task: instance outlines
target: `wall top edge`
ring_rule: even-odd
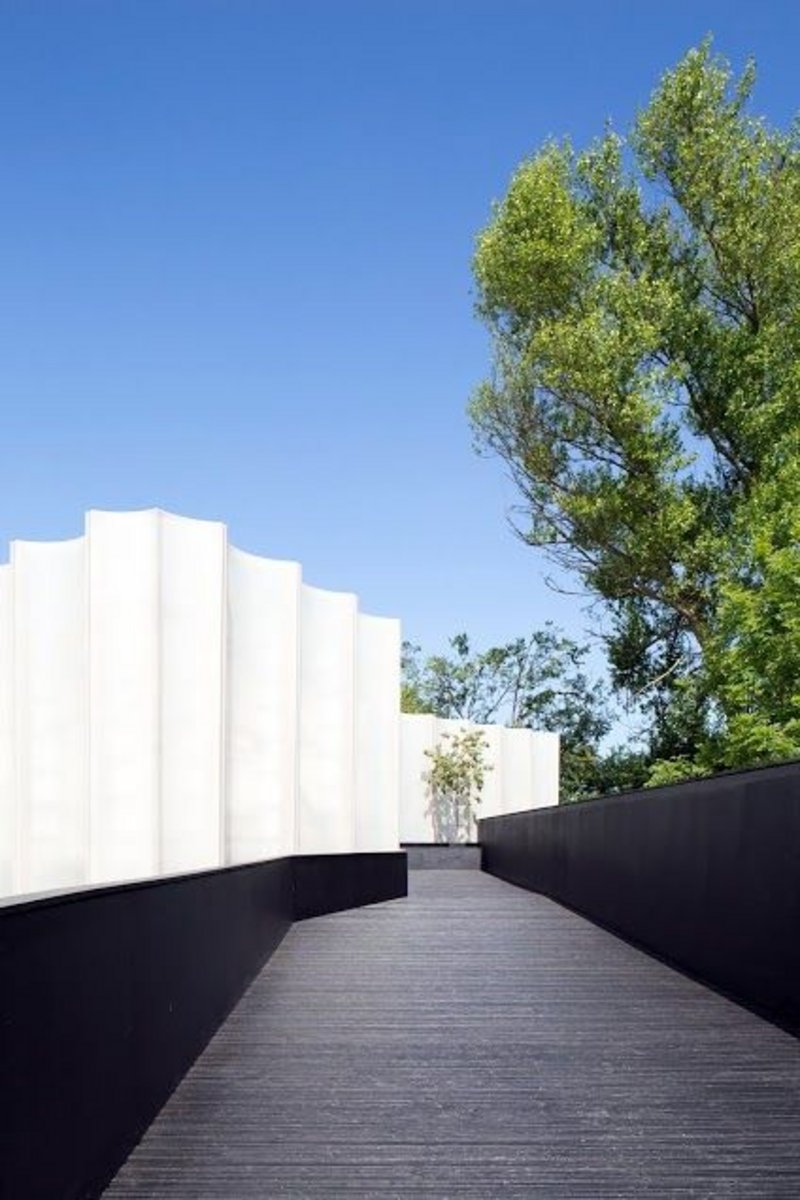
[[[220,535],[224,547],[236,556],[249,561],[274,565],[295,572],[304,592],[331,598],[336,598],[350,605],[360,616],[376,622],[393,622],[400,628],[400,618],[382,614],[363,613],[359,609],[359,597],[355,591],[331,589],[309,584],[302,579],[302,566],[297,560],[277,558],[244,550],[227,541],[228,526],[223,521],[185,516],[156,506],[133,509],[111,509],[89,508],[84,515],[84,532],[75,537],[55,539],[11,539],[9,543],[9,560],[0,564],[0,570],[13,569],[15,557],[21,552],[33,554],[65,551],[76,548],[90,536],[93,523],[119,521],[121,525],[128,525],[137,519],[160,518],[171,524],[197,528],[204,525]]]
[[[343,602],[347,602],[357,606],[359,600],[357,593],[351,591],[325,588],[315,585],[310,584],[304,581],[302,586],[304,594],[308,594],[339,598]]]
[[[251,870],[269,863],[287,862],[296,855],[286,854],[249,860],[244,862],[121,880],[85,884],[36,892],[18,893],[0,896],[0,917],[33,908],[76,902],[105,894],[150,889],[205,877]]]
[[[203,525],[227,530],[227,524],[220,520],[209,518],[198,518],[170,511],[156,506],[137,509],[108,509],[90,508],[85,515],[85,529],[93,518],[118,518],[123,520],[149,516],[165,518],[169,522]]]
[[[299,577],[302,575],[302,564],[293,559],[277,558],[270,557],[242,549],[229,542],[228,551],[232,556],[255,563],[266,563],[290,570]]]

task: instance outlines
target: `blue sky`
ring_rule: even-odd
[[[12,537],[58,538],[79,533],[85,508],[155,507],[227,521],[234,544],[265,555],[300,559],[310,583],[358,591],[367,610],[401,616],[406,635],[432,651],[461,628],[484,644],[505,640],[553,618],[580,639],[593,624],[578,600],[555,595],[544,586],[547,563],[511,536],[505,514],[515,497],[499,462],[476,457],[463,409],[489,364],[488,340],[472,313],[470,262],[474,239],[517,164],[549,136],[569,133],[579,146],[592,139],[608,116],[623,130],[663,72],[708,31],[736,66],[752,51],[761,71],[755,103],[776,123],[785,123],[800,105],[797,64],[800,6],[777,3],[537,3],[532,0],[68,0],[0,0],[0,386],[2,393],[0,556]]]

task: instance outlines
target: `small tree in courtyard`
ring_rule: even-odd
[[[484,753],[489,744],[480,730],[466,730],[457,734],[443,733],[438,746],[424,752],[432,765],[422,774],[429,793],[428,811],[433,819],[435,839],[440,842],[468,842],[475,808],[480,802],[486,772],[492,769],[484,760]]]

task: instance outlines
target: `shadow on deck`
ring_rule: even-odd
[[[297,923],[179,1087],[105,1194],[106,1200],[253,1200],[352,1197],[490,1200],[494,1197],[559,1198],[727,1197],[790,1198],[800,1196],[800,1045],[789,1035],[544,897],[518,889],[478,871],[412,871],[408,898]]]

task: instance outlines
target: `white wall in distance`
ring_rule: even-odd
[[[478,728],[488,744],[483,757],[487,767],[481,801],[476,807],[476,818],[498,815],[520,810],[557,804],[559,793],[559,735],[526,729],[474,724],[464,721],[438,718],[425,714],[401,714],[401,756],[402,772],[400,818],[400,841],[404,843],[435,841],[434,821],[430,811],[430,797],[423,777],[431,763],[424,753],[440,743],[443,734],[454,734]],[[477,836],[474,825],[470,837]]]

